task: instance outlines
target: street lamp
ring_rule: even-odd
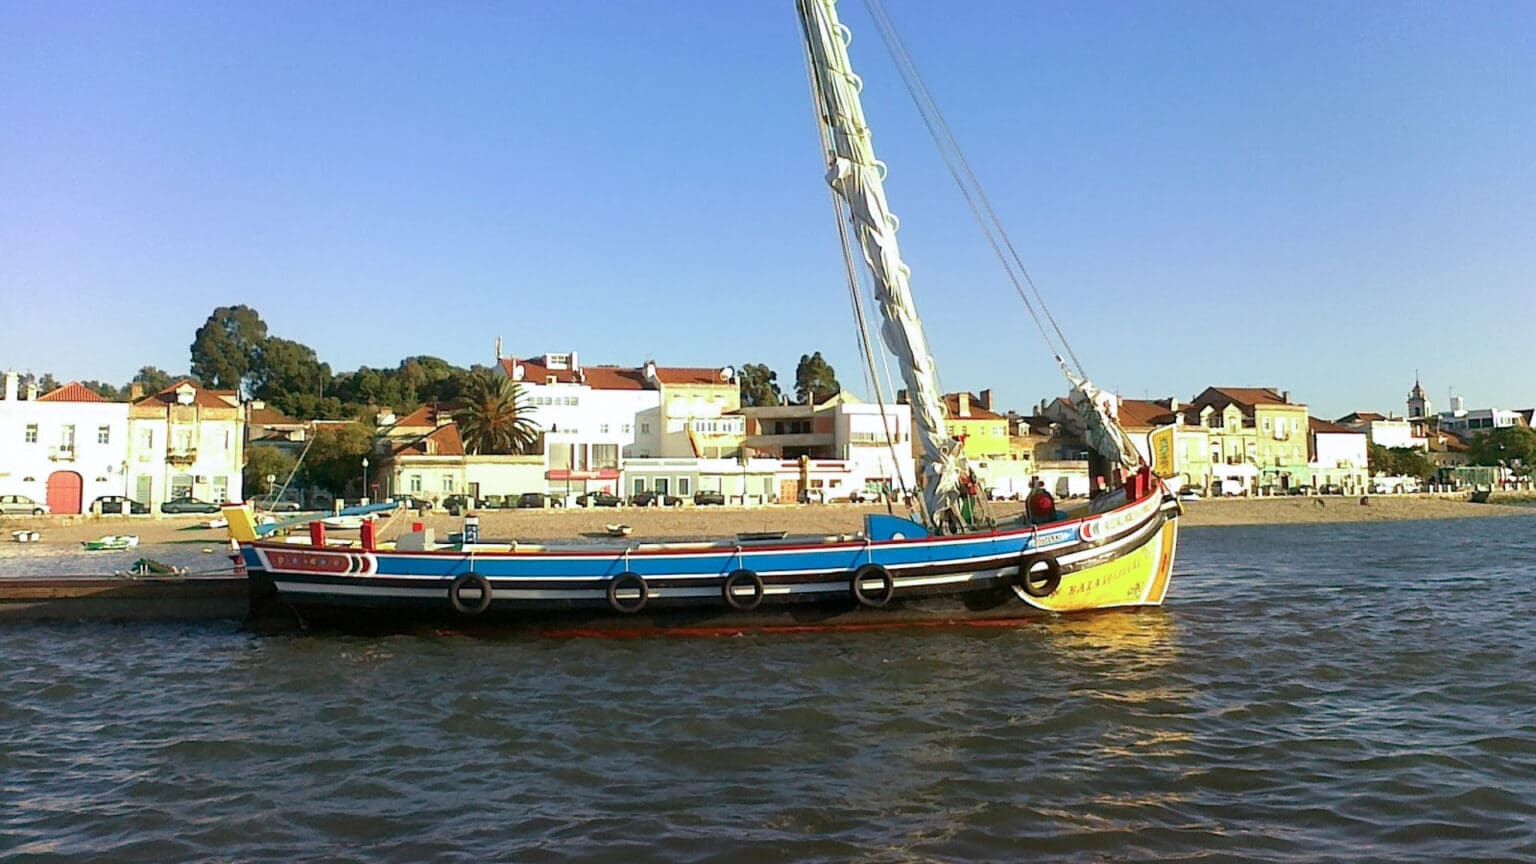
[[[361,460],[361,464],[363,476],[362,496],[365,503],[368,499],[368,488],[367,471],[369,464],[369,459],[364,455]]]

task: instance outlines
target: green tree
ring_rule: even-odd
[[[1489,466],[1502,465],[1512,468],[1520,475],[1527,475],[1536,464],[1536,430],[1522,426],[1500,428],[1477,434],[1469,444],[1468,455],[1472,464]]]
[[[190,376],[174,376],[154,366],[146,366],[141,368],[129,383],[131,389],[131,384],[138,383],[146,396],[158,393],[169,387],[182,377],[192,377]]]
[[[748,364],[741,366],[737,374],[740,386],[741,402],[742,407],[754,407],[778,405],[783,395],[777,383],[777,374],[765,364]]]
[[[267,338],[267,327],[255,309],[242,305],[230,307],[217,307],[196,333],[191,348],[191,372],[209,387],[248,392],[247,379],[261,363],[261,357]]]
[[[453,415],[467,451],[472,454],[514,454],[530,452],[539,439],[539,428],[533,418],[534,408],[527,399],[521,385],[490,369],[481,369],[468,378],[459,400],[461,406]]]
[[[128,394],[126,390],[122,390],[109,384],[93,380],[79,382],[86,388],[110,401],[125,401]]]
[[[1425,479],[1433,477],[1436,471],[1436,467],[1427,457],[1424,453],[1415,448],[1391,448],[1393,459],[1393,475],[1409,476]]]
[[[296,463],[295,457],[275,447],[264,445],[252,445],[245,449],[246,464],[243,471],[243,488],[249,496],[260,497],[271,495],[275,485],[267,482],[267,476],[276,477],[275,484],[281,484],[287,480]]]
[[[276,409],[294,417],[311,418],[318,416],[317,409],[325,396],[332,379],[330,367],[319,360],[314,350],[303,344],[277,337],[271,337],[266,340],[258,362],[250,371],[248,382],[251,395],[266,401]]]
[[[819,351],[811,355],[802,355],[796,369],[795,382],[795,392],[797,400],[803,404],[809,404],[813,401],[823,401],[839,393],[842,387],[837,380],[834,369],[824,359]]]
[[[362,478],[361,458],[372,453],[373,429],[362,423],[355,422],[338,425],[322,425],[315,429],[304,465],[304,474],[310,483],[339,497],[344,495],[351,485],[361,486]]]

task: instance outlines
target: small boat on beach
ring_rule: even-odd
[[[28,529],[12,530],[11,535],[13,542],[39,542],[41,538],[40,532]]]
[[[140,539],[135,535],[107,535],[93,540],[81,541],[81,545],[85,551],[116,551],[137,548]]]
[[[167,576],[186,576],[189,568],[169,565],[151,558],[139,558],[129,569],[122,571],[116,571],[113,575],[126,578],[137,578]]]
[[[912,440],[893,440],[886,422],[888,447],[917,447],[915,476],[900,477],[883,513],[864,513],[861,531],[839,534],[792,534],[774,530],[692,539],[633,539],[629,526],[614,522],[595,541],[551,543],[482,539],[474,516],[444,544],[429,527],[417,526],[387,541],[375,522],[312,520],[305,535],[276,537],[240,503],[224,509],[250,583],[252,627],[401,625],[447,622],[573,632],[674,629],[725,632],[1014,620],[1093,610],[1160,606],[1169,590],[1181,507],[1163,478],[1177,477],[1172,426],[1150,432],[1146,458],[1118,422],[1118,400],[1091,383],[1037,291],[1024,305],[1068,385],[1069,404],[1084,430],[1092,497],[1063,506],[1042,487],[1032,488],[1022,515],[995,517],[961,438],[950,435],[938,373],[917,309],[884,187],[886,165],[877,159],[860,98],[861,80],[850,67],[848,29],[838,21],[834,0],[796,0],[826,174],[831,189],[857,329],[878,405],[886,405],[876,351],[887,350],[907,398]],[[1159,321],[1131,321],[1109,337],[1134,345],[1148,364],[1169,351]],[[946,154],[958,149],[923,91],[919,105]],[[995,249],[1013,249],[988,207],[976,214]],[[1001,261],[1015,290],[1026,296],[1022,265]],[[1018,347],[1010,344],[996,353],[998,368],[1018,365]],[[1124,316],[1084,296],[1101,322],[1120,322]],[[357,539],[327,538],[326,527],[359,527]],[[956,177],[972,201],[980,186],[967,169]],[[854,271],[862,260],[872,289],[868,293]],[[880,322],[866,321],[864,309],[879,309]]]

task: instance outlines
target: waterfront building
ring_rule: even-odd
[[[1309,466],[1312,472],[1309,483],[1315,491],[1333,491],[1335,487],[1344,494],[1364,493],[1368,489],[1369,475],[1366,434],[1358,430],[1315,418],[1309,418]]]
[[[1497,429],[1524,425],[1525,419],[1520,411],[1498,408],[1466,409],[1462,397],[1452,396],[1450,410],[1441,412],[1436,417],[1438,431],[1455,435],[1464,441],[1469,441],[1476,434]]]
[[[133,402],[128,408],[128,496],[156,511],[165,501],[189,497],[214,503],[242,499],[242,472],[244,464],[245,412],[235,391],[210,390],[186,378],[155,394]]]
[[[1425,423],[1421,420],[1411,420],[1388,416],[1367,411],[1348,414],[1334,421],[1337,425],[1366,435],[1369,443],[1391,449],[1402,448],[1425,450],[1428,441],[1425,431]]]
[[[1306,405],[1290,402],[1289,392],[1268,388],[1209,387],[1191,400],[1190,410],[1208,432],[1213,481],[1222,479],[1224,490],[1236,483],[1249,492],[1284,492],[1309,476],[1309,416]]]
[[[99,495],[126,495],[128,451],[128,403],[109,401],[74,381],[40,396],[34,384],[19,392],[19,375],[6,372],[0,408],[0,493],[24,495],[46,505],[56,514],[82,514]]]

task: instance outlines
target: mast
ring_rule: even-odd
[[[921,449],[918,477],[931,526],[940,528],[961,526],[959,480],[965,469],[961,443],[953,441],[945,431],[943,404],[936,371],[909,287],[910,270],[901,260],[897,238],[898,220],[889,210],[883,187],[886,166],[877,160],[859,96],[862,83],[852,70],[846,49],[851,34],[837,19],[834,0],[797,0],[818,108],[829,150],[827,181],[848,208],[848,217],[875,283],[875,297],[883,318],[882,338],[901,368]]]

